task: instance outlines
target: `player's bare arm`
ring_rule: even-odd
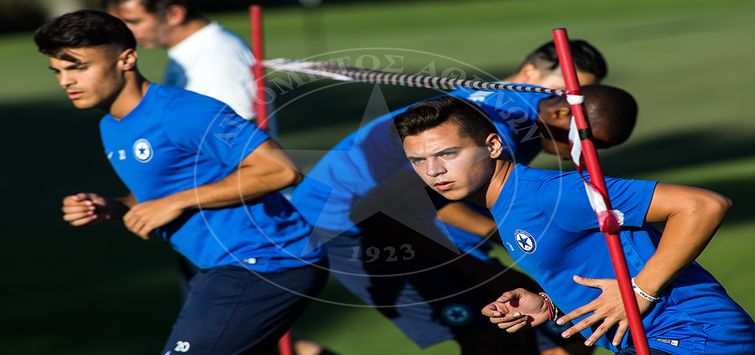
[[[187,209],[202,208],[218,208],[240,204],[247,200],[251,200],[296,184],[301,181],[302,177],[293,163],[278,144],[272,140],[267,140],[245,158],[239,165],[237,170],[218,182],[183,191],[160,199],[146,201],[136,205],[124,216],[124,222],[129,230],[141,237],[146,239],[151,231],[174,220]]]
[[[686,267],[700,255],[722,222],[732,203],[729,199],[713,192],[697,188],[667,184],[657,184],[646,218],[646,222],[665,222],[665,227],[658,248],[642,270],[634,279],[636,286],[652,297],[659,297],[666,286]],[[575,276],[575,282],[584,286],[600,288],[602,292],[601,296],[586,305],[567,314],[558,321],[560,325],[586,314],[593,313],[564,332],[563,336],[568,337],[592,325],[602,321],[601,325],[596,329],[586,343],[592,344],[618,323],[618,328],[612,343],[618,344],[628,328],[627,318],[619,296],[618,283],[613,279],[589,279]],[[651,306],[650,301],[636,294],[641,314]]]

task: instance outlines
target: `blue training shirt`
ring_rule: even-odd
[[[119,120],[107,114],[100,121],[101,136],[105,151],[115,171],[140,203],[220,181],[236,170],[239,163],[269,137],[266,133],[238,115],[225,104],[212,98],[181,89],[170,88],[152,83],[143,98],[133,110]],[[299,213],[276,191],[237,206],[189,211],[157,231],[172,247],[201,269],[240,263],[257,272],[274,272],[306,265],[320,260],[324,252],[320,248],[309,244],[311,229]]]
[[[515,165],[491,211],[497,223],[502,241],[510,255],[521,268],[538,282],[562,311],[568,313],[598,297],[600,290],[573,283],[572,276],[577,275],[592,278],[615,278],[607,246],[585,192],[582,177],[576,172],[546,171]],[[719,282],[698,264],[693,262],[662,292],[660,302],[653,305],[642,317],[650,347],[673,353],[696,354],[755,353],[755,326],[749,315],[729,297]],[[620,236],[631,275],[635,277],[654,253],[662,234],[644,221],[657,182],[605,178],[613,208],[623,213],[623,224]],[[626,335],[618,349],[610,344],[615,328],[595,344],[615,352],[631,344]],[[581,332],[586,339],[592,332],[591,328]]]
[[[393,123],[393,118],[409,108],[404,107],[377,118],[348,136],[331,149],[316,165],[294,191],[292,202],[301,212],[310,224],[318,228],[339,233],[345,232],[355,234],[360,232],[356,225],[361,219],[353,215],[354,208],[362,199],[381,185],[403,171],[412,171]],[[536,93],[525,93],[499,90],[483,91],[460,89],[448,94],[473,102],[484,110],[492,120],[503,139],[508,157],[522,163],[529,163],[541,149],[540,133],[536,125],[539,101],[553,96]],[[450,227],[453,242],[464,252],[471,252],[480,245],[480,237]],[[416,213],[435,217],[435,210]]]

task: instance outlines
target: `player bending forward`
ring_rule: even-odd
[[[500,298],[483,309],[483,313],[501,328],[513,332],[526,327],[538,325],[561,313],[560,323],[576,319],[576,324],[562,334],[566,338],[581,331],[588,345],[594,344],[621,354],[632,354],[634,349],[626,332],[628,326],[608,252],[587,197],[580,173],[539,170],[512,163],[504,158],[502,141],[489,119],[475,107],[456,98],[445,97],[426,101],[414,106],[396,117],[395,121],[405,152],[415,171],[431,188],[450,200],[468,199],[489,209],[496,221],[503,244],[520,267],[537,281],[545,291],[543,296],[520,289],[505,293]],[[694,260],[702,251],[721,223],[731,203],[727,198],[702,189],[647,181],[607,178],[606,183],[615,209],[623,214],[621,241],[626,254],[629,270],[637,289],[637,299],[650,346],[656,353],[733,354],[755,353],[755,325],[749,315],[729,297],[720,283]],[[649,224],[655,222],[666,223],[662,233]],[[559,311],[548,312],[548,298],[554,302]]]

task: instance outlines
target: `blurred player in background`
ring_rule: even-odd
[[[92,193],[81,193],[65,197],[63,203],[64,220],[77,227],[110,220],[122,220],[127,228],[145,240],[154,231],[177,251],[201,269],[191,282],[191,291],[178,316],[162,353],[234,354],[239,353],[263,354],[274,349],[277,342],[325,283],[327,275],[323,249],[310,243],[311,229],[303,218],[278,191],[298,182],[302,177],[280,147],[263,131],[218,100],[181,89],[150,83],[138,71],[135,37],[122,21],[104,12],[82,10],[51,19],[37,31],[34,38],[39,50],[46,55],[59,84],[77,109],[97,108],[107,113],[100,121],[101,137],[109,162],[131,192],[124,198],[108,198]]]
[[[218,24],[201,16],[195,0],[103,0],[102,5],[108,12],[124,21],[136,38],[138,45],[147,48],[159,47],[167,49],[169,60],[164,76],[163,85],[181,88],[212,97],[227,104],[238,114],[247,119],[254,118],[252,102],[255,84],[250,69],[254,61],[251,51],[244,41]]]
[[[544,44],[528,54],[515,73],[503,79],[503,82],[524,83],[549,88],[566,88],[558,61],[558,55],[553,41]],[[570,40],[571,49],[574,53],[574,62],[577,68],[578,81],[583,85],[589,85],[601,82],[608,75],[608,67],[603,55],[596,48],[586,41],[582,40]]]

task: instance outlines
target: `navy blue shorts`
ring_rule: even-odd
[[[190,291],[182,309],[179,314],[162,354],[228,354],[263,353],[275,347],[278,339],[287,331],[311,300],[303,295],[314,296],[321,291],[327,279],[327,263],[323,261],[316,265],[287,270],[276,273],[255,273],[239,266],[226,266],[202,270],[189,282]]]
[[[633,345],[629,346],[616,353],[616,355],[635,355],[638,353]],[[653,355],[671,355],[673,354],[664,351],[652,348],[650,348],[650,354]]]
[[[493,330],[502,333],[508,334],[491,324],[488,318],[481,315],[481,309],[508,289],[519,287],[534,289],[538,287],[534,281],[513,270],[508,270],[498,262],[484,262],[470,256],[462,257],[451,253],[451,258],[445,266],[443,258],[436,257],[444,252],[437,248],[444,248],[406,228],[381,218],[372,218],[370,222],[361,224],[362,233],[357,235],[341,234],[329,241],[327,247],[331,273],[348,290],[364,302],[373,306],[402,330],[404,334],[419,346],[424,348],[449,339],[460,339]],[[528,342],[534,343],[535,336],[525,333]],[[557,347],[560,343],[546,343],[545,348]],[[487,270],[476,278],[474,274],[483,269]]]

